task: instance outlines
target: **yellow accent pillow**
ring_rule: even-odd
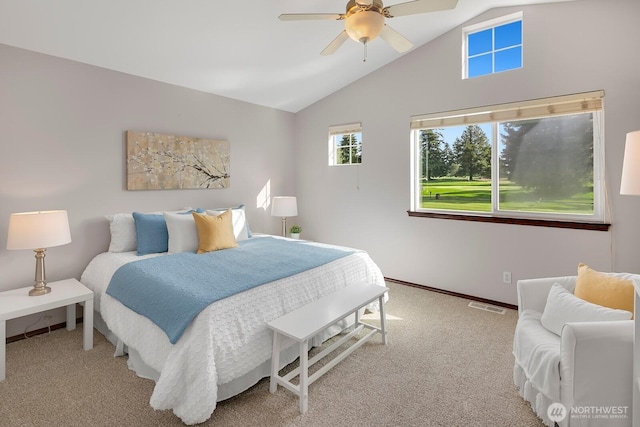
[[[631,280],[627,280],[610,273],[604,273],[596,271],[581,262],[578,267],[578,275],[574,295],[586,301],[610,308],[625,310],[634,313],[634,287]]]
[[[198,238],[198,254],[224,249],[236,247],[238,246],[233,230],[232,215],[232,210],[230,209],[225,212],[217,216],[196,213],[192,212],[197,230]]]

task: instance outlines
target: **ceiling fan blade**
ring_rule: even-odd
[[[383,11],[386,17],[391,17],[402,16],[425,13],[446,10],[452,9],[456,7],[458,0],[416,0],[385,7]]]
[[[347,33],[343,30],[321,53],[321,55],[325,56],[333,54],[349,37]]]
[[[343,19],[343,14],[327,13],[314,13],[312,14],[281,14],[278,18],[282,21],[307,20],[338,20]]]
[[[393,48],[397,51],[402,53],[408,51],[413,45],[410,41],[388,25],[385,24],[379,36],[384,40]]]

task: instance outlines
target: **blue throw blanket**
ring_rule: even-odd
[[[311,245],[302,241],[289,241],[266,236],[239,241],[239,247],[202,254],[188,253],[179,253],[136,261],[123,265],[114,273],[106,293],[137,313],[148,318],[165,331],[171,343],[175,344],[191,321],[205,308],[214,302],[260,285],[297,274],[349,255],[354,250],[334,247],[328,248]]]

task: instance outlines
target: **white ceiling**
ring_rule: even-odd
[[[344,13],[347,0],[263,0],[245,1],[223,0],[0,0],[0,43],[47,54],[147,78],[287,111],[296,112],[401,56],[379,38],[368,44],[367,62],[363,62],[363,46],[349,39],[333,56],[320,56],[320,51],[343,30],[343,21],[306,21],[284,22],[277,20],[281,13]],[[455,10],[386,19],[389,25],[413,42],[415,48],[487,10],[497,7],[553,2],[566,0],[460,0]],[[390,0],[386,6],[403,2]]]

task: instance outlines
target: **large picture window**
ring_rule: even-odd
[[[596,222],[604,222],[603,144],[602,91],[437,114],[412,117],[413,169],[412,210],[418,212],[431,212]]]

